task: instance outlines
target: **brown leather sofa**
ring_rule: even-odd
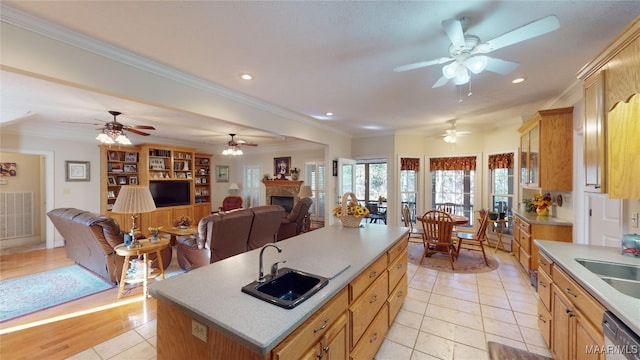
[[[65,249],[68,258],[73,260],[78,264],[89,270],[108,282],[115,284],[120,281],[123,265],[124,257],[116,255],[114,247],[124,243],[123,233],[117,221],[110,217],[74,208],[59,208],[49,211],[47,215],[64,239]],[[170,246],[161,251],[163,264],[166,269],[169,265],[172,257],[172,250]],[[150,254],[149,259],[155,259],[155,254]],[[154,260],[151,266],[158,266]]]
[[[312,203],[312,198],[305,197],[298,200],[290,213],[285,216],[281,221],[277,237],[279,241],[295,236],[300,234],[302,230],[306,216]]]
[[[201,219],[198,225],[198,232],[197,237],[179,239],[177,250],[178,262],[181,268],[185,270],[191,270],[262,246],[267,243],[276,242],[276,235],[280,225],[280,221],[285,213],[284,207],[277,205],[263,206],[229,211],[209,215]]]

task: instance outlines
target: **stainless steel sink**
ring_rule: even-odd
[[[260,299],[284,308],[290,309],[295,307],[309,298],[329,283],[329,279],[289,268],[283,268],[279,271],[277,276],[273,277],[262,283],[255,281],[243,287],[241,291]]]
[[[599,261],[586,259],[574,259],[580,264],[585,267],[593,273],[602,276],[621,279],[640,281],[640,266],[636,266],[632,265]]]
[[[586,259],[574,259],[580,264],[593,273],[599,276],[604,281],[618,291],[629,296],[640,299],[640,266],[608,262]]]
[[[601,277],[604,281],[622,293],[630,296],[636,298],[640,299],[640,282],[606,277]]]

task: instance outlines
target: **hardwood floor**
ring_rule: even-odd
[[[156,319],[156,302],[153,298],[144,299],[141,288],[134,289],[125,298],[117,299],[118,287],[35,313],[0,323],[0,359],[63,359],[89,348],[146,323]],[[0,256],[0,280],[3,280],[72,265],[73,261],[66,258],[64,247],[51,250],[39,250],[22,253]]]

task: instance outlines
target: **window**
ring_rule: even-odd
[[[305,175],[306,173],[306,178],[305,183],[310,185],[313,195],[313,204],[309,210],[312,220],[320,221],[324,221],[325,201],[325,191],[324,187],[325,181],[325,167],[323,163],[309,162],[305,164],[306,168]]]
[[[261,171],[260,167],[254,167],[248,166],[244,168],[244,182],[245,186],[244,193],[244,199],[245,207],[254,207],[260,205],[260,189]]]
[[[504,232],[506,234],[511,234],[512,222],[511,213],[514,203],[514,167],[513,165],[514,153],[506,153],[504,154],[498,154],[490,155],[488,161],[488,165],[490,173],[490,182],[489,197],[490,210],[500,213],[502,216],[506,216],[509,221]]]
[[[355,170],[355,177],[356,181],[355,194],[358,200],[366,202],[377,202],[382,197],[386,199],[387,195],[387,165],[386,160],[381,160],[371,160],[364,162],[358,161]]]
[[[416,201],[418,197],[418,184],[419,166],[420,158],[401,158],[400,183],[400,195],[401,205],[409,205],[411,222],[415,222],[416,210]]]
[[[474,187],[476,171],[476,156],[470,156],[468,157],[434,158],[430,158],[430,168],[432,179],[432,208],[436,208],[440,205],[446,203],[453,203],[458,205],[460,214],[468,218],[469,222],[467,226],[472,226],[474,221]]]

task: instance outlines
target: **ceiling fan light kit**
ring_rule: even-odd
[[[108,111],[113,117],[113,121],[105,123],[100,132],[95,139],[106,144],[110,144],[131,145],[132,143],[124,132],[127,131],[144,136],[148,136],[149,134],[136,129],[156,130],[153,126],[142,125],[138,126],[134,125],[125,125],[118,122],[115,118],[122,113],[115,111]],[[103,125],[101,124],[91,124],[81,123],[87,125]]]
[[[243,155],[243,151],[240,148],[240,146],[257,146],[257,144],[251,143],[241,140],[235,140],[236,134],[230,133],[231,140],[226,143],[226,148],[222,151],[222,155],[229,156],[236,156]]]

